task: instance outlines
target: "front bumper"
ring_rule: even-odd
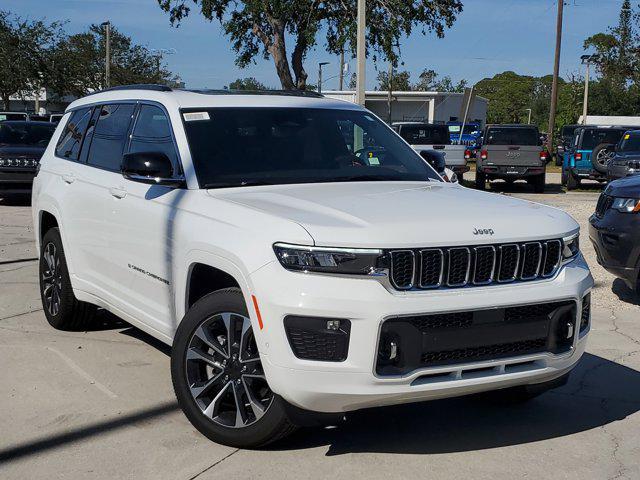
[[[570,170],[573,175],[582,179],[588,179],[600,181],[602,180],[606,180],[607,176],[591,168],[575,167],[571,167]]]
[[[25,193],[31,191],[33,180],[36,174],[35,169],[9,168],[0,168],[0,193],[6,194],[19,193]]]
[[[640,214],[621,213],[609,208],[601,218],[593,214],[589,220],[589,236],[595,250],[598,263],[611,273],[624,280],[630,289],[635,289],[640,275]]]
[[[460,364],[419,369],[405,375],[380,377],[375,373],[380,328],[385,319],[398,316],[483,309],[568,300],[574,300],[580,313],[582,299],[593,287],[593,280],[583,256],[579,256],[550,279],[520,284],[510,284],[447,290],[401,292],[388,290],[380,283],[370,278],[350,278],[288,272],[275,262],[266,265],[251,275],[251,282],[258,300],[264,326],[257,336],[266,375],[272,389],[297,407],[319,412],[341,412],[370,407],[457,396],[518,385],[542,383],[558,377],[571,370],[584,352],[588,330],[575,334],[570,351],[560,354],[542,353]],[[303,360],[294,356],[282,323],[287,315],[349,319],[351,327],[347,359],[341,362]]]

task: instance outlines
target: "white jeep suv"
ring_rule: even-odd
[[[563,383],[584,352],[590,320],[589,294],[594,282],[578,247],[578,224],[561,210],[446,183],[399,135],[368,111],[354,104],[327,99],[312,93],[244,94],[214,91],[187,91],[151,85],[110,89],[71,103],[42,159],[33,189],[33,216],[40,257],[40,284],[45,316],[53,328],[89,330],[97,308],[105,309],[172,346],[171,373],[178,402],[193,425],[209,438],[231,446],[256,447],[282,437],[299,425],[328,421],[356,409],[492,391],[497,397],[524,400]]]

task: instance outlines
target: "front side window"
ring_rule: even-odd
[[[165,153],[172,163],[175,172],[181,171],[173,139],[170,124],[166,114],[162,109],[156,106],[142,104],[133,129],[129,150],[130,153],[143,152],[161,152]]]
[[[71,115],[59,139],[55,152],[56,156],[74,161],[78,160],[82,141],[90,121],[92,110],[90,107],[76,110]]]
[[[424,145],[446,145],[451,144],[451,138],[449,133],[449,129],[445,126],[429,125],[402,125],[400,132],[401,136],[410,144],[415,145],[423,144]]]
[[[54,132],[56,126],[43,124],[20,121],[5,121],[0,124],[0,144],[4,145],[15,146],[46,147]]]
[[[126,141],[126,135],[128,131],[131,118],[135,109],[135,105],[131,104],[109,104],[101,107],[93,133],[87,164],[113,171],[119,171]]]
[[[410,147],[382,122],[366,112],[328,109],[268,108],[214,108],[182,110],[182,114],[196,174],[201,187],[210,188],[265,184],[315,183],[321,182],[433,180],[441,181],[433,169]]]
[[[486,138],[484,143],[491,145],[507,145],[530,146],[540,145],[540,137],[537,129],[516,127],[493,127],[488,130]]]

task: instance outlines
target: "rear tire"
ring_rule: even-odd
[[[542,174],[537,176],[532,179],[531,178],[530,184],[531,184],[533,188],[535,193],[544,193],[545,185],[545,175],[544,173]]]
[[[47,231],[42,239],[39,268],[40,291],[44,313],[50,325],[56,329],[63,330],[85,330],[94,318],[97,307],[77,300],[73,292],[59,229],[55,227]]]
[[[475,188],[479,190],[485,190],[486,184],[486,176],[483,172],[476,171],[475,184]]]
[[[566,174],[566,182],[567,190],[571,191],[576,189],[580,187],[580,179],[574,175],[571,171],[567,171]]]
[[[243,296],[239,288],[229,288],[210,293],[199,300],[191,307],[178,327],[174,340],[171,357],[171,372],[174,389],[179,405],[191,423],[204,435],[214,442],[237,448],[257,448],[278,440],[292,433],[297,427],[288,419],[286,401],[272,392],[266,380]]]

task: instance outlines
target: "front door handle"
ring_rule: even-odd
[[[123,188],[117,187],[113,187],[109,189],[110,194],[114,197],[120,199],[124,198],[125,197],[127,193]]]
[[[69,173],[71,174],[63,174],[62,177],[65,183],[70,184],[74,182],[75,181],[75,177],[73,173]]]

